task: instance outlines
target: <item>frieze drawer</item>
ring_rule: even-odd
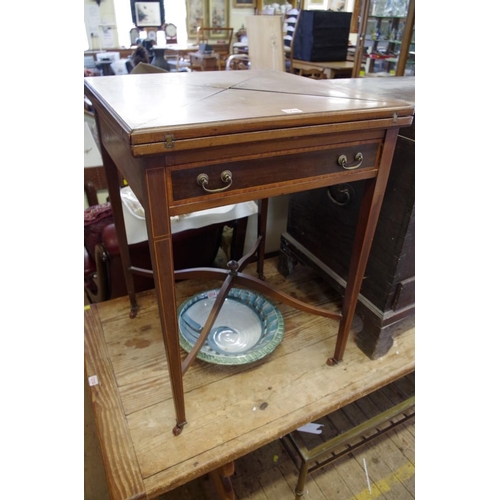
[[[346,145],[328,149],[318,150],[289,155],[261,158],[247,161],[229,162],[206,165],[196,168],[170,170],[171,189],[174,203],[194,199],[220,197],[222,192],[226,195],[234,195],[256,187],[262,190],[272,186],[292,184],[310,179],[317,183],[326,185],[337,181],[336,177],[343,176],[350,177],[349,173],[361,178],[367,178],[375,175],[380,155],[381,141],[376,141]]]

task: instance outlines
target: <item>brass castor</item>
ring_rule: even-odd
[[[182,431],[184,426],[187,422],[185,422],[181,424],[178,424],[173,428],[172,433],[173,431],[174,436],[176,436],[180,435]]]
[[[328,358],[326,364],[329,366],[333,366],[340,363],[338,362],[340,361],[335,360],[332,356],[331,358]]]

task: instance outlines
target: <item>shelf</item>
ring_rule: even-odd
[[[382,62],[395,66],[395,74],[402,76],[406,73],[407,60],[410,53],[415,51],[414,31],[415,23],[415,0],[409,0],[407,15],[377,15],[371,14],[374,10],[375,0],[367,0],[364,5],[360,16],[358,38],[354,62],[353,74],[359,74],[365,64],[365,73],[373,73],[374,65]],[[365,57],[367,49],[374,53],[399,53],[398,57],[377,58]],[[372,34],[381,36],[377,39],[372,39]],[[396,13],[401,14],[399,8]]]
[[[385,72],[378,72],[374,73],[372,72],[368,72],[370,73],[365,73],[364,77],[393,77],[396,75],[391,73]]]
[[[368,16],[368,19],[406,19],[406,16],[377,16],[372,15]]]

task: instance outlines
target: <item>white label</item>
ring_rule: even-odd
[[[207,293],[207,298],[216,298],[218,294],[218,292],[217,290],[213,290],[208,292]]]
[[[322,432],[321,426],[322,428],[324,424],[320,424],[310,423],[298,428],[298,431],[316,434],[321,434]]]
[[[283,109],[281,110],[285,113],[293,114],[291,113],[302,113],[303,111],[297,108],[292,108],[290,109]]]
[[[97,385],[98,383],[98,379],[97,375],[95,375],[88,378],[89,384],[91,386]]]

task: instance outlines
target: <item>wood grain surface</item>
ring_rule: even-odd
[[[197,360],[183,377],[188,422],[180,436],[172,435],[175,412],[171,394],[166,357],[158,315],[155,291],[139,294],[139,313],[135,319],[129,319],[129,299],[124,298],[92,306],[85,314],[85,359],[87,376],[98,375],[99,385],[89,387],[112,499],[141,498],[141,493],[152,498],[182,485],[265,445],[304,424],[332,412],[414,370],[414,331],[409,331],[397,338],[396,344],[388,355],[375,361],[369,359],[355,345],[352,331],[348,341],[344,361],[336,366],[326,366],[326,359],[332,355],[338,325],[336,321],[303,313],[283,304],[278,304],[285,320],[285,338],[272,354],[252,365],[233,367],[213,365]],[[340,297],[326,284],[305,268],[299,269],[289,281],[278,273],[276,259],[266,260],[265,271],[267,280],[287,293],[319,306],[338,307]],[[191,280],[176,284],[176,297],[178,305],[194,294],[219,284]]]

